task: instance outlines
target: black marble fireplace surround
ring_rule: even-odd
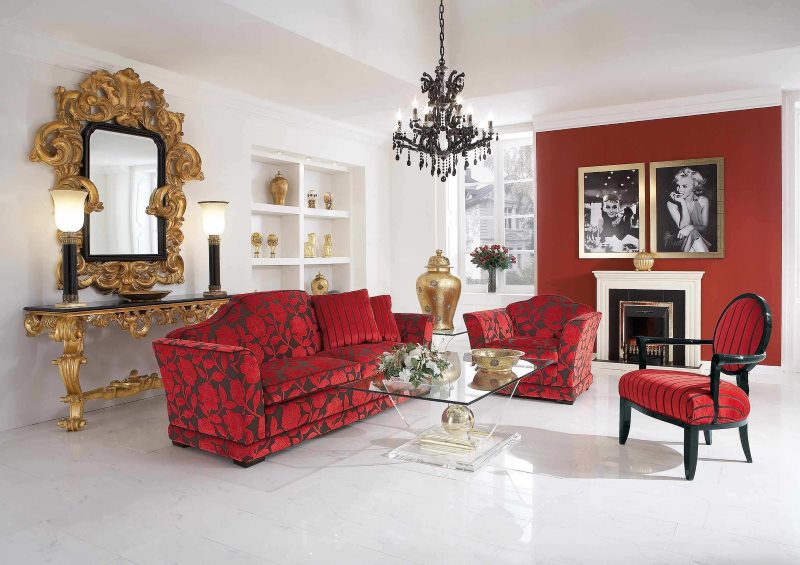
[[[676,290],[609,289],[609,301],[608,322],[609,334],[608,361],[624,362],[620,357],[620,350],[619,335],[621,322],[620,317],[620,302],[629,301],[672,303],[672,337],[681,338],[685,337],[685,323],[686,307],[685,292]],[[678,366],[685,366],[685,352],[683,347],[672,347],[671,365]]]

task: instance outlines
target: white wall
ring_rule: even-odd
[[[59,253],[48,190],[55,180],[51,167],[27,160],[37,127],[55,118],[53,91],[58,85],[75,88],[87,72],[100,68],[115,70],[129,66],[164,90],[171,110],[185,114],[184,140],[195,146],[202,158],[205,181],[187,183],[184,187],[188,202],[183,230],[185,238],[182,253],[186,267],[186,284],[172,288],[175,295],[204,291],[208,283],[206,238],[200,225],[199,200],[224,198],[231,202],[222,247],[222,287],[231,292],[252,291],[249,239],[251,186],[250,150],[253,145],[277,148],[362,167],[367,194],[362,205],[366,220],[356,229],[356,280],[365,282],[371,293],[390,292],[391,268],[390,194],[394,162],[386,140],[238,94],[232,97],[219,88],[197,82],[148,65],[72,45],[43,42],[21,42],[20,38],[4,37],[0,39],[0,71],[5,87],[0,102],[0,205],[5,242],[0,270],[0,325],[6,330],[0,344],[0,430],[65,416],[66,406],[57,400],[65,393],[56,369],[50,362],[61,353],[61,346],[44,335],[34,338],[25,337],[22,306],[56,303],[61,293],[55,288],[54,269]],[[107,383],[113,378],[124,378],[132,368],[149,372],[157,370],[150,346],[152,339],[162,336],[171,328],[154,328],[146,339],[134,340],[117,327],[88,328],[86,336],[86,363],[80,373],[84,391]],[[90,289],[81,291],[83,302],[103,298]],[[103,400],[87,403],[89,411],[113,404]]]

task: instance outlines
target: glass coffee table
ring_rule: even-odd
[[[467,471],[476,471],[491,459],[518,442],[521,438],[520,433],[498,431],[498,425],[521,379],[552,364],[552,360],[521,360],[509,371],[500,373],[481,371],[471,363],[471,357],[468,352],[461,360],[455,354],[448,357],[455,365],[446,374],[443,380],[411,390],[404,388],[402,383],[386,379],[379,374],[372,377],[340,385],[339,388],[373,393],[388,396],[401,419],[417,437],[385,454],[389,457]],[[412,399],[446,404],[439,424],[419,430],[414,429],[405,418],[396,399]],[[479,401],[501,390],[508,391],[509,395],[495,423],[476,423],[471,407]]]

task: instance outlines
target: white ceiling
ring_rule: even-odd
[[[493,112],[497,124],[528,121],[536,114],[770,86],[800,88],[800,0],[446,0],[446,58],[450,67],[466,72],[465,96],[479,113]],[[419,93],[418,80],[423,71],[432,72],[438,58],[438,2],[431,0],[138,0],[124,8],[107,0],[75,0],[68,5],[56,0],[1,0],[1,23],[105,50],[314,113],[379,130],[392,128],[394,111]]]

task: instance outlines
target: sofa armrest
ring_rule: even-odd
[[[486,347],[487,344],[495,341],[509,338],[514,335],[514,329],[512,321],[506,310],[502,309],[497,309],[465,313],[463,316],[467,329],[470,345],[472,349]]]
[[[153,341],[153,349],[160,368],[165,390],[170,423],[176,426],[244,444],[251,443],[265,436],[264,400],[258,363],[252,352],[242,347],[166,338]]]
[[[594,349],[598,327],[602,316],[600,312],[589,312],[569,320],[564,327],[559,342],[557,370],[560,376],[560,382],[565,383],[565,386],[573,386],[581,381],[591,373],[592,354]]]
[[[404,343],[419,343],[424,345],[428,345],[432,342],[433,324],[433,317],[425,314],[401,313],[395,313],[394,317],[400,331],[401,339]]]

